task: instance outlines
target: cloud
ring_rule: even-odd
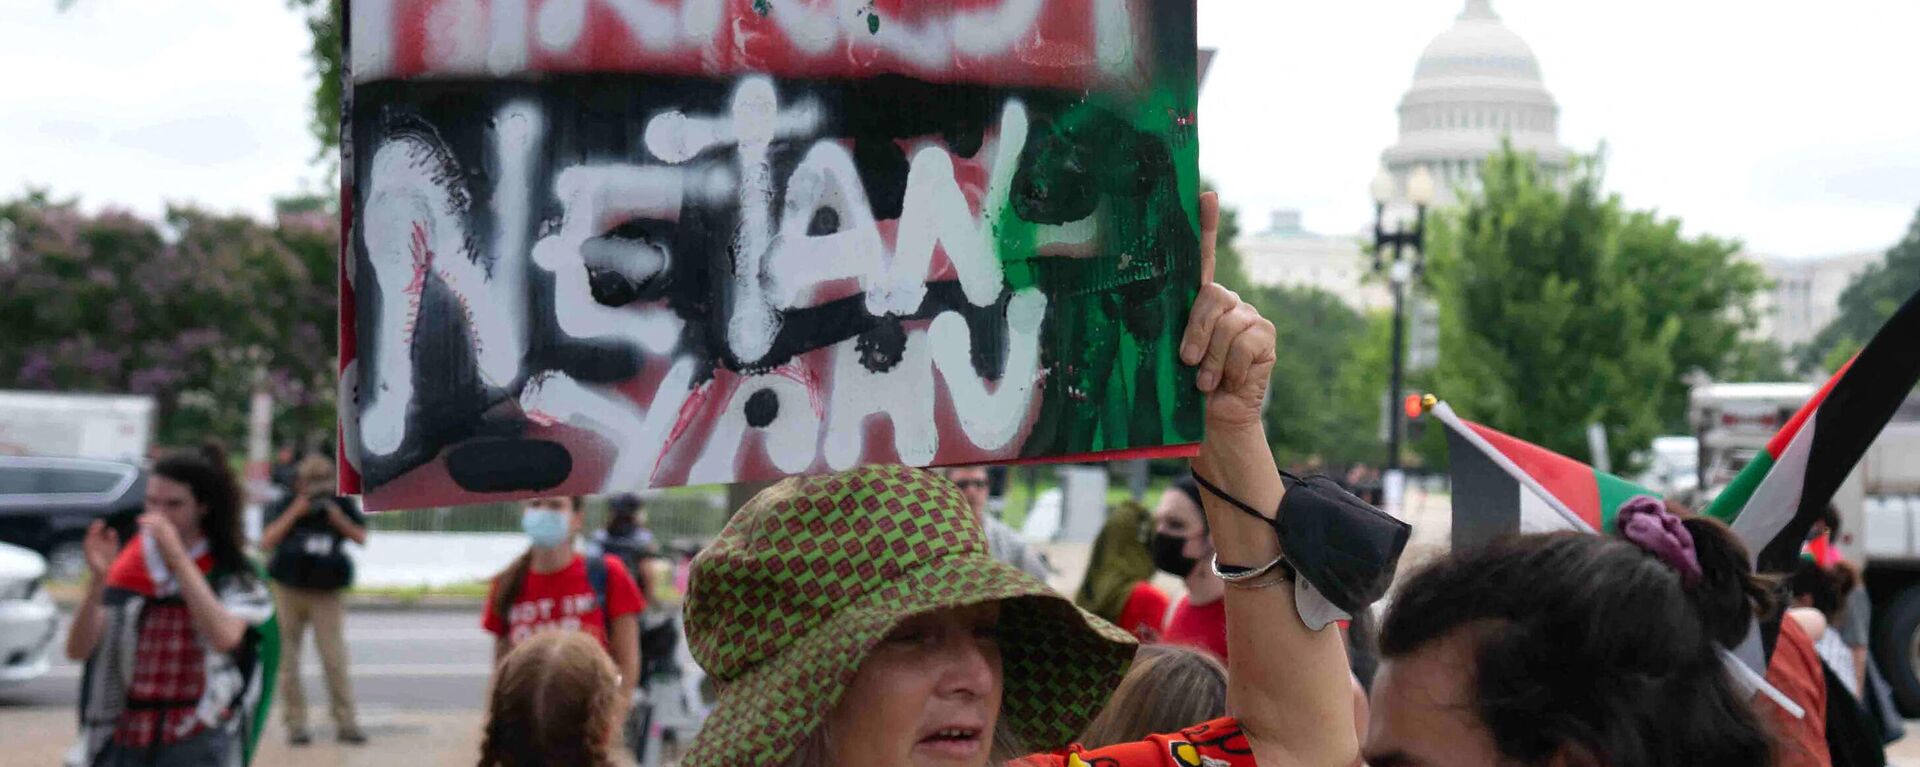
[[[1912,207],[1920,203],[1920,138],[1903,139],[1792,148],[1757,160],[1751,178],[1755,187],[1764,191],[1762,199],[1782,203],[1814,203]]]
[[[31,185],[49,188],[57,195],[79,195],[88,207],[115,206],[157,217],[168,202],[195,203],[218,210],[240,210],[263,216],[270,211],[272,196],[297,190],[302,180],[319,174],[310,162],[316,145],[305,129],[311,85],[305,54],[310,42],[300,17],[275,0],[196,0],[190,6],[141,0],[87,0],[60,14],[50,2],[0,2],[0,71],[9,72],[7,99],[0,100],[0,196]]]
[[[114,131],[109,138],[110,142],[124,149],[138,150],[171,162],[199,165],[213,165],[244,162],[255,156],[262,145],[242,117],[231,115],[195,115]]]

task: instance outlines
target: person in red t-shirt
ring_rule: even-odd
[[[596,638],[609,652],[619,670],[624,691],[637,686],[639,665],[638,616],[646,604],[629,572],[616,556],[604,556],[605,580],[604,606],[594,588],[586,559],[572,547],[585,521],[581,497],[540,498],[527,503],[522,513],[522,527],[530,539],[530,548],[493,579],[483,623],[484,628],[495,636],[495,664],[515,646],[541,630],[579,630]]]
[[[1153,513],[1154,531],[1149,545],[1156,568],[1184,579],[1187,594],[1177,601],[1166,618],[1162,636],[1163,641],[1200,648],[1213,653],[1223,661],[1227,659],[1225,585],[1211,570],[1214,549],[1200,504],[1198,487],[1190,478],[1182,477],[1164,494]]]
[[[1120,612],[1114,623],[1134,635],[1143,642],[1160,642],[1170,607],[1170,601],[1166,594],[1147,581],[1141,581],[1133,585]]]

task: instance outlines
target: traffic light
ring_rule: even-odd
[[[1407,423],[1407,432],[1408,442],[1417,442],[1423,437],[1425,421],[1423,417],[1426,411],[1425,396],[1421,394],[1415,393],[1406,395],[1403,402],[1403,407]]]

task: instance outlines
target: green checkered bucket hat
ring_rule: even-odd
[[[871,650],[904,618],[932,611],[1002,600],[1000,632],[1004,691],[1001,718],[1022,744],[1046,750],[1069,743],[1105,704],[1131,662],[1136,645],[1131,635],[1088,613],[1017,568],[992,559],[977,521],[956,486],[925,471],[899,466],[871,466],[835,474],[787,479],[752,498],[694,561],[686,605],[687,635],[692,654],[719,686],[719,699],[682,764],[686,767],[776,765],[789,758],[825,720]]]

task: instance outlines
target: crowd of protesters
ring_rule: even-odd
[[[1620,767],[1885,764],[1882,742],[1897,736],[1864,653],[1864,603],[1857,572],[1816,556],[1786,581],[1753,570],[1751,554],[1725,524],[1649,497],[1622,506],[1614,534],[1519,534],[1441,556],[1399,580],[1390,605],[1376,606],[1395,579],[1409,529],[1336,480],[1282,474],[1269,451],[1261,411],[1270,372],[1284,357],[1271,324],[1230,290],[1203,283],[1179,352],[1206,395],[1206,435],[1188,472],[1148,508],[1128,503],[1111,510],[1073,600],[1046,585],[1051,565],[988,511],[986,471],[876,466],[785,480],[755,495],[692,562],[683,611],[685,642],[719,694],[680,763],[689,767],[853,765],[1371,765],[1378,767],[1515,764]],[[221,456],[175,455],[156,463],[138,538],[125,547],[101,524],[87,533],[88,588],[67,639],[69,656],[88,660],[78,764],[243,764],[260,718],[267,631],[281,631],[287,730],[297,743],[308,738],[296,663],[307,626],[320,649],[341,740],[360,740],[340,642],[341,543],[366,536],[359,510],[329,493],[332,467],[320,459],[297,466],[292,496],[269,516],[262,539],[274,556],[263,574],[244,556],[237,488]],[[645,636],[652,584],[670,576],[636,498],[613,498],[607,526],[586,536],[583,499],[559,496],[526,502],[520,518],[528,547],[494,578],[480,623],[494,637],[495,665],[478,758],[483,767],[616,764],[620,735],[642,703],[645,668],[672,655]],[[1729,650],[1767,633],[1765,673],[1745,668]],[[1218,202],[1203,197],[1204,261],[1210,262]],[[1179,578],[1186,592],[1174,600],[1150,583],[1156,572]],[[1341,479],[1365,493],[1365,471]]]
[[[1275,359],[1271,326],[1228,290],[1203,286],[1182,358],[1202,366],[1209,430],[1191,474],[1148,508],[1126,503],[1113,510],[1095,542],[1087,575],[1070,603],[995,542],[992,517],[982,516],[983,473],[878,467],[784,481],[754,497],[695,560],[686,607],[687,639],[720,696],[682,765],[986,764],[1075,765],[1824,765],[1873,763],[1841,737],[1850,693],[1869,677],[1836,631],[1854,581],[1829,568],[1795,577],[1796,611],[1725,525],[1647,497],[1628,504],[1614,534],[1522,534],[1442,556],[1404,578],[1374,631],[1369,619],[1397,567],[1407,530],[1334,481],[1283,477],[1267,452],[1258,406]],[[1778,630],[1766,672],[1742,671],[1726,649],[1771,626]],[[543,727],[496,693],[491,726]],[[577,741],[605,744],[609,730],[578,731],[579,717],[553,722]],[[1149,583],[1157,571],[1181,578],[1187,594],[1172,601]],[[604,682],[569,691],[568,707],[589,707]],[[1369,654],[1370,695],[1358,695],[1359,647]],[[529,764],[488,749],[488,764]],[[1365,491],[1364,472],[1343,478]]]

